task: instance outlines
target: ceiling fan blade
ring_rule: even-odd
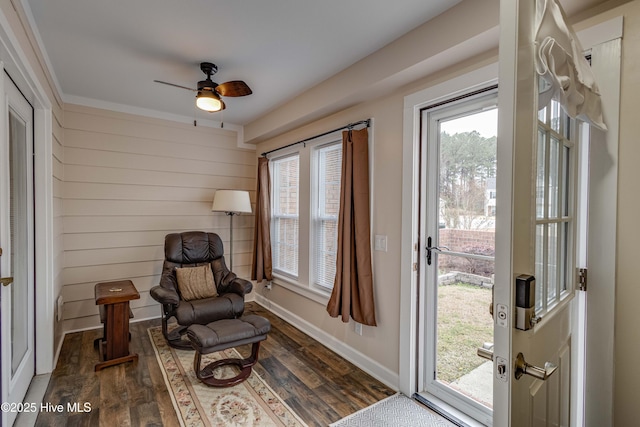
[[[188,87],[167,82],[158,80],[154,80],[154,82],[167,85],[176,87],[196,92],[197,90],[193,88]]]
[[[252,94],[252,91],[247,84],[243,81],[235,80],[237,81],[231,81],[218,85],[215,89],[220,95],[224,96],[233,97],[237,97],[244,96]]]

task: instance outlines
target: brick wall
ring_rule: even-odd
[[[495,230],[476,230],[454,229],[440,229],[439,234],[439,240],[438,245],[448,247],[451,251],[467,252],[469,247],[480,247],[495,250]],[[490,255],[487,253],[483,253],[483,255]]]
[[[440,229],[438,246],[447,248],[452,251],[470,253],[480,255],[493,256],[495,253],[495,230]],[[477,275],[480,282],[487,281],[492,284],[492,278],[494,274],[495,265],[493,261],[473,259],[451,256],[439,255],[439,267],[442,274],[453,273],[457,274],[466,273],[473,275]],[[473,281],[459,279],[465,282],[475,284],[480,284]]]

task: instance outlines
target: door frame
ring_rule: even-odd
[[[402,220],[401,271],[400,324],[405,326],[400,330],[399,343],[399,390],[410,397],[418,390],[418,376],[417,365],[419,361],[418,340],[418,319],[424,319],[424,308],[418,305],[419,267],[420,259],[424,254],[423,242],[419,242],[420,206],[420,158],[421,134],[420,123],[421,109],[460,95],[497,84],[498,63],[492,63],[453,78],[405,97],[404,102],[403,145],[402,202],[401,216]]]
[[[6,78],[5,69],[34,108],[34,177],[35,215],[35,343],[36,355],[35,362],[36,374],[50,373],[54,368],[55,343],[54,290],[55,292],[53,218],[53,139],[52,106],[47,94],[20,44],[19,39],[12,30],[12,24],[3,11],[0,12],[0,78]],[[4,93],[0,93],[0,97],[4,100]]]
[[[619,123],[621,79],[621,49],[623,30],[623,16],[618,16],[577,33],[584,49],[591,49],[592,69],[602,94],[602,105],[608,129],[606,133],[591,127],[589,178],[597,180],[597,188],[590,191],[589,207],[588,240],[597,243],[597,250],[587,251],[587,265],[589,273],[589,283],[586,294],[586,326],[587,332],[584,345],[585,365],[582,369],[586,373],[581,397],[582,409],[577,413],[585,418],[577,420],[579,424],[591,427],[613,424],[614,364],[614,344],[617,211]],[[589,340],[590,335],[599,339]],[[592,306],[595,299],[598,306]]]

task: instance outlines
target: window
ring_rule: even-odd
[[[342,164],[342,133],[338,131],[308,142],[285,149],[278,153],[278,157],[271,157],[272,215],[272,248],[275,283],[321,303],[325,303],[334,285],[336,269],[338,222],[340,199]]]
[[[273,197],[272,222],[273,267],[275,271],[297,278],[298,274],[299,223],[299,155],[294,155],[274,160],[272,164],[272,193]]]
[[[313,223],[314,249],[316,250],[312,253],[314,269],[314,284],[330,290],[333,286],[336,270],[337,236],[337,227],[340,204],[340,186],[341,180],[342,146],[341,142],[325,146],[321,146],[315,149],[316,168],[313,173],[317,184],[312,188],[318,191],[312,191],[315,201],[315,211]]]
[[[573,153],[575,128],[574,123],[561,108],[557,101],[553,100],[538,113],[538,131],[536,169],[536,244],[535,257],[536,297],[536,314],[544,314],[572,291],[574,284],[574,259],[572,255],[574,230],[573,189],[574,182],[573,175],[574,166]]]

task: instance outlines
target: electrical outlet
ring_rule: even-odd
[[[361,337],[362,333],[362,324],[355,322],[354,329],[356,334],[360,335]]]
[[[264,286],[264,290],[265,289],[269,291],[272,289],[272,283],[270,282],[266,282],[268,283]]]
[[[58,321],[62,320],[63,314],[63,299],[62,295],[60,295],[57,300],[57,321]]]

